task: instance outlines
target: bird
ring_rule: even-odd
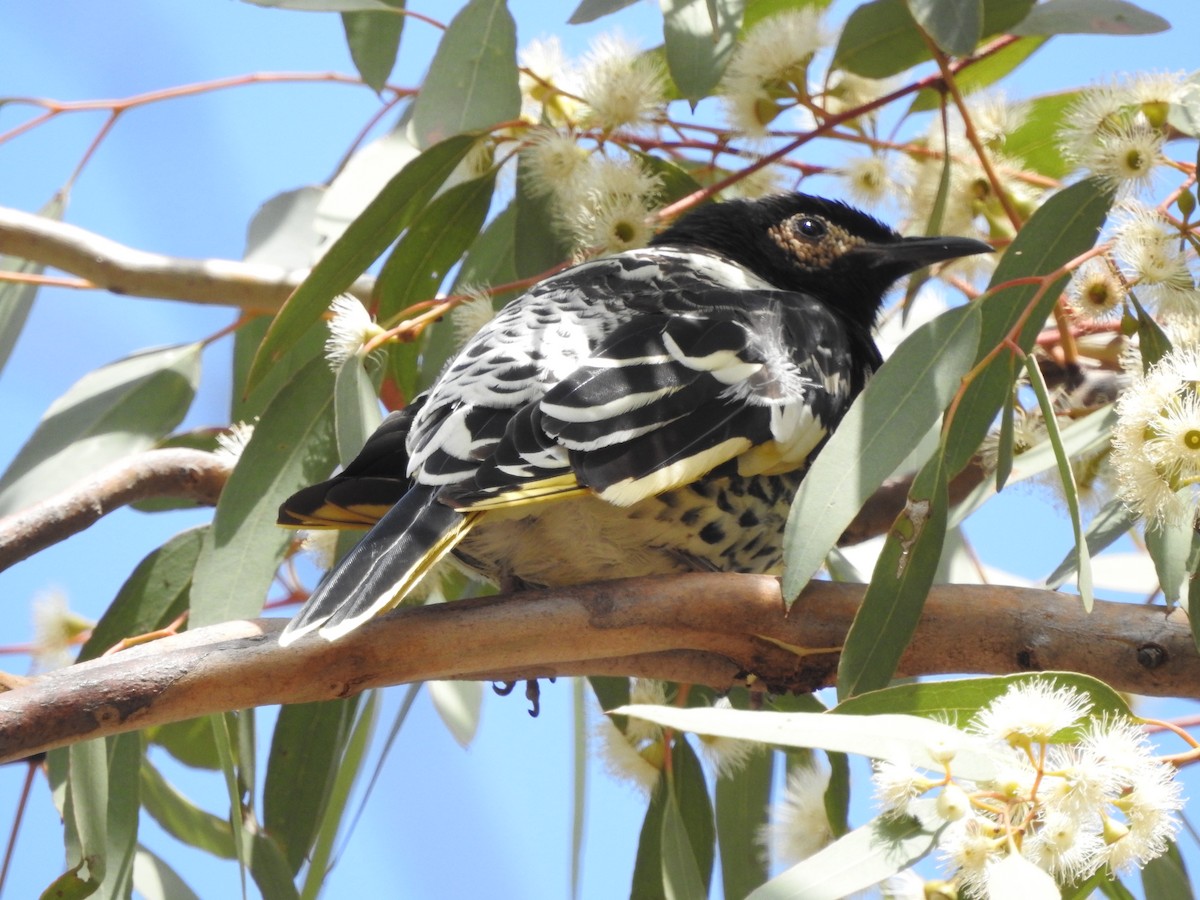
[[[384,420],[356,457],[331,479],[296,492],[280,506],[279,523],[294,528],[369,528],[364,537],[330,570],[280,636],[284,646],[313,631],[333,641],[402,600],[447,556],[469,573],[507,589],[558,587],[605,579],[697,571],[774,572],[781,566],[783,525],[805,470],[882,361],[871,334],[887,292],[897,280],[928,265],[993,250],[982,241],[956,236],[903,237],[881,221],[841,201],[791,191],[766,197],[705,203],[679,218],[643,247],[585,261],[546,278],[498,311],[445,366],[430,388]]]

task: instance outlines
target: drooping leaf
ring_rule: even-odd
[[[108,757],[106,740],[102,738],[78,742],[68,748],[69,766],[68,787],[75,829],[79,839],[82,861],[86,862],[90,880],[102,882],[107,868],[108,840],[107,831],[108,813]]]
[[[199,377],[201,344],[189,344],[142,352],[104,366],[83,376],[49,407],[36,428],[0,480],[0,517],[60,492],[71,483],[122,457],[148,448],[181,422],[194,396]]]
[[[905,507],[888,532],[862,603],[847,634],[838,666],[837,688],[839,700],[870,690],[882,688],[888,684],[917,627],[929,589],[933,582],[947,529],[948,497],[948,476],[943,457],[939,451],[919,472],[910,489]]]
[[[1089,555],[1094,556],[1110,545],[1127,532],[1137,523],[1137,518],[1128,508],[1120,497],[1111,500],[1093,517],[1084,535]],[[1047,588],[1056,589],[1075,573],[1079,558],[1076,551],[1072,550],[1047,579]]]
[[[190,846],[194,846],[223,859],[235,859],[235,851],[229,822],[198,807],[167,781],[153,765],[146,760],[141,767],[140,780],[140,796],[144,809],[166,833]]]
[[[672,748],[672,770],[668,785],[670,797],[667,805],[678,813],[678,823],[686,836],[690,858],[703,889],[700,894],[682,893],[672,890],[673,885],[689,885],[693,881],[686,862],[688,856],[673,840],[669,846],[665,838],[668,827],[665,818],[672,816],[669,811],[664,818],[664,875],[670,872],[671,878],[663,878],[669,896],[682,898],[707,895],[715,857],[716,835],[712,804],[701,764],[690,744],[683,739],[674,740]]]
[[[160,746],[178,761],[191,767],[215,771],[220,767],[220,763],[209,723],[204,718],[195,718],[159,726],[147,730],[147,735],[151,743]]]
[[[1141,870],[1141,878],[1144,894],[1148,898],[1172,898],[1172,900],[1193,900],[1195,894],[1185,866],[1184,859],[1177,842],[1171,840],[1165,853],[1150,860]]]
[[[681,900],[704,897],[707,893],[689,838],[681,813],[673,797],[669,796],[664,809],[660,842],[662,850],[662,876],[665,895],[670,900]]]
[[[292,872],[297,873],[307,856],[317,835],[341,765],[342,755],[351,732],[358,704],[358,697],[345,699],[282,706],[273,735],[263,794],[264,827],[282,848]]]
[[[440,718],[458,744],[465,749],[470,745],[478,728],[483,696],[483,686],[481,682],[473,681],[438,681],[427,682],[431,700]]]
[[[1157,321],[1145,309],[1132,291],[1127,296],[1136,313],[1139,351],[1141,356],[1143,372],[1147,371],[1172,349],[1171,341]]]
[[[199,900],[198,896],[166,862],[144,847],[138,846],[134,860],[133,869],[134,887],[138,894],[146,900]]]
[[[1089,179],[1071,185],[1049,198],[1025,224],[1001,259],[990,282],[992,290],[1015,279],[1052,273],[1093,245],[1113,200],[1113,190],[1100,181]],[[968,463],[992,425],[1012,387],[1009,363],[998,356],[967,385],[946,437],[946,458],[949,473],[956,474]],[[992,292],[982,300],[983,323],[979,343],[980,359],[1002,343],[1019,322],[1024,322],[1015,341],[1022,350],[1028,353],[1068,278],[1065,274],[1041,289],[1035,284],[1023,284]]]
[[[196,561],[208,526],[203,525],[185,531],[171,538],[161,547],[151,552],[137,565],[97,624],[78,655],[79,662],[99,656],[122,640],[165,627],[187,609],[188,594]]]
[[[908,10],[916,21],[944,53],[956,56],[967,56],[973,51],[981,36],[983,23],[983,0],[906,0]]]
[[[867,717],[842,715],[832,712],[813,713],[702,707],[685,708],[639,704],[619,707],[612,713],[654,722],[665,727],[702,734],[761,742],[770,745],[815,749],[854,754],[941,771],[942,767],[932,756],[930,748],[947,742],[960,748],[954,759],[956,775],[975,780],[984,780],[995,775],[996,758],[958,729],[933,720],[905,714],[880,714]]]
[[[899,465],[945,409],[975,357],[980,327],[980,311],[974,306],[955,308],[917,329],[895,351],[855,403],[807,473],[790,512],[785,537],[784,598],[790,603],[799,594],[865,501]]]
[[[302,269],[311,266],[317,254],[320,238],[314,227],[315,214],[325,197],[327,190],[324,186],[306,185],[300,188],[282,192],[268,199],[255,213],[247,227],[245,261],[268,264],[287,268]]]
[[[567,23],[575,25],[585,24],[618,11],[634,4],[638,0],[583,0],[569,18]]]
[[[107,869],[100,890],[96,896],[113,900],[121,900],[131,894],[134,871],[134,859],[137,846],[139,815],[139,771],[143,756],[143,741],[138,733],[126,733],[107,738],[108,773],[107,778]]]
[[[231,827],[231,833],[242,880],[242,894],[246,894],[245,875],[251,859],[247,838],[250,832],[239,786],[234,752],[232,744],[234,731],[230,728],[228,716],[233,714],[216,713],[206,717],[211,727],[229,802],[228,821]]]
[[[341,18],[351,56],[357,70],[367,84],[378,93],[383,90],[395,64],[401,38],[405,16],[399,13],[371,12],[344,12]],[[399,11],[404,9],[404,0],[380,0]]]
[[[1059,480],[1064,493],[1075,536],[1077,560],[1076,567],[1078,591],[1085,610],[1091,612],[1094,602],[1090,557],[1079,508],[1078,492],[1069,458],[1064,449],[1055,410],[1039,366],[1033,357],[1026,357],[1026,368],[1032,388],[1038,399],[1049,444],[1054,451],[1059,473]],[[1190,541],[1184,547],[1190,547]],[[1186,561],[1186,548],[1184,555]]]
[[[1013,34],[1024,35],[1087,34],[1124,35],[1157,33],[1170,29],[1170,23],[1165,19],[1124,0],[1047,0],[1035,6],[1025,18],[1011,30]]]
[[[351,791],[361,773],[367,750],[370,745],[378,710],[378,692],[372,690],[366,693],[342,755],[310,856],[310,862],[301,893],[302,900],[316,900],[331,864],[335,841],[342,824],[346,819],[346,810]]]
[[[315,359],[280,390],[262,416],[220,498],[211,528],[205,535],[193,578],[189,624],[193,627],[258,614],[291,536],[275,524],[279,504],[293,491],[327,477],[337,463],[332,414],[333,375],[323,359]]]
[[[750,894],[748,900],[837,900],[870,887],[907,868],[931,851],[937,844],[936,834],[925,830],[914,818],[880,817],[858,828],[789,869]]]
[[[467,131],[484,129],[519,116],[521,102],[516,57],[516,26],[504,0],[470,0],[453,18],[442,37],[413,108],[412,123],[420,146],[426,147]]]
[[[358,355],[352,355],[342,363],[335,376],[334,410],[335,430],[338,457],[342,465],[348,464],[357,454],[367,439],[379,425],[382,419],[378,397],[374,383],[367,370],[367,360]]]
[[[514,255],[517,278],[529,278],[541,274],[561,264],[570,254],[570,247],[555,226],[556,220],[549,197],[537,191],[533,186],[526,154],[521,154],[518,159],[517,174],[517,193],[514,201],[516,214]]]
[[[756,751],[739,770],[717,778],[715,788],[715,811],[724,895],[729,900],[740,900],[767,880],[768,868],[757,838],[761,827],[765,825],[772,786],[773,756],[770,752]]]
[[[246,380],[246,392],[251,391],[324,313],[335,296],[344,291],[372,264],[426,205],[476,142],[475,135],[457,134],[423,152],[397,173],[329,248],[306,279],[292,294],[271,324],[258,350]]]
[[[0,371],[2,371],[14,347],[32,308],[38,289],[38,284],[18,281],[0,281]],[[38,276],[44,272],[46,266],[13,256],[0,255],[0,271],[16,273],[29,276]],[[66,208],[66,195],[60,191],[44,206],[38,211],[38,215],[51,220],[60,221]]]
[[[389,324],[393,317],[414,302],[431,300],[448,273],[479,234],[491,202],[495,180],[494,171],[484,176],[455,185],[437,197],[417,215],[383,266],[376,287],[380,321]]]
[[[662,840],[663,821],[668,800],[668,793],[664,779],[660,779],[652,794],[640,832],[631,885],[630,896],[642,900],[667,900],[663,879]]]
[[[1190,523],[1163,524],[1156,527],[1147,527],[1145,532],[1146,546],[1155,567],[1160,587],[1167,602],[1173,604],[1178,602],[1189,576],[1188,560],[1192,545],[1194,530]]]
[[[671,77],[683,98],[689,100],[693,106],[701,99],[711,94],[721,78],[733,52],[742,20],[742,0],[660,0],[667,63]]]

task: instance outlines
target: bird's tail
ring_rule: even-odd
[[[466,534],[478,513],[463,513],[439,502],[436,487],[416,485],[407,492],[327,575],[280,636],[280,644],[286,646],[312,630],[319,629],[322,636],[331,640],[346,634],[373,616],[397,604]]]

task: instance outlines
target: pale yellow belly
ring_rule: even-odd
[[[780,567],[784,523],[801,474],[791,473],[784,475],[714,479],[644,500],[625,509],[592,497],[543,505],[534,514],[490,513],[477,524],[454,552],[460,563],[494,583],[512,587],[531,586],[553,587],[615,578],[700,571],[775,572]]]

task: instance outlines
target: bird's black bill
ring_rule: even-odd
[[[931,237],[908,237],[886,244],[867,244],[855,250],[853,255],[866,265],[874,268],[887,270],[892,277],[897,278],[935,263],[967,256],[992,252],[994,248],[985,242],[969,238],[953,236],[935,236]]]

